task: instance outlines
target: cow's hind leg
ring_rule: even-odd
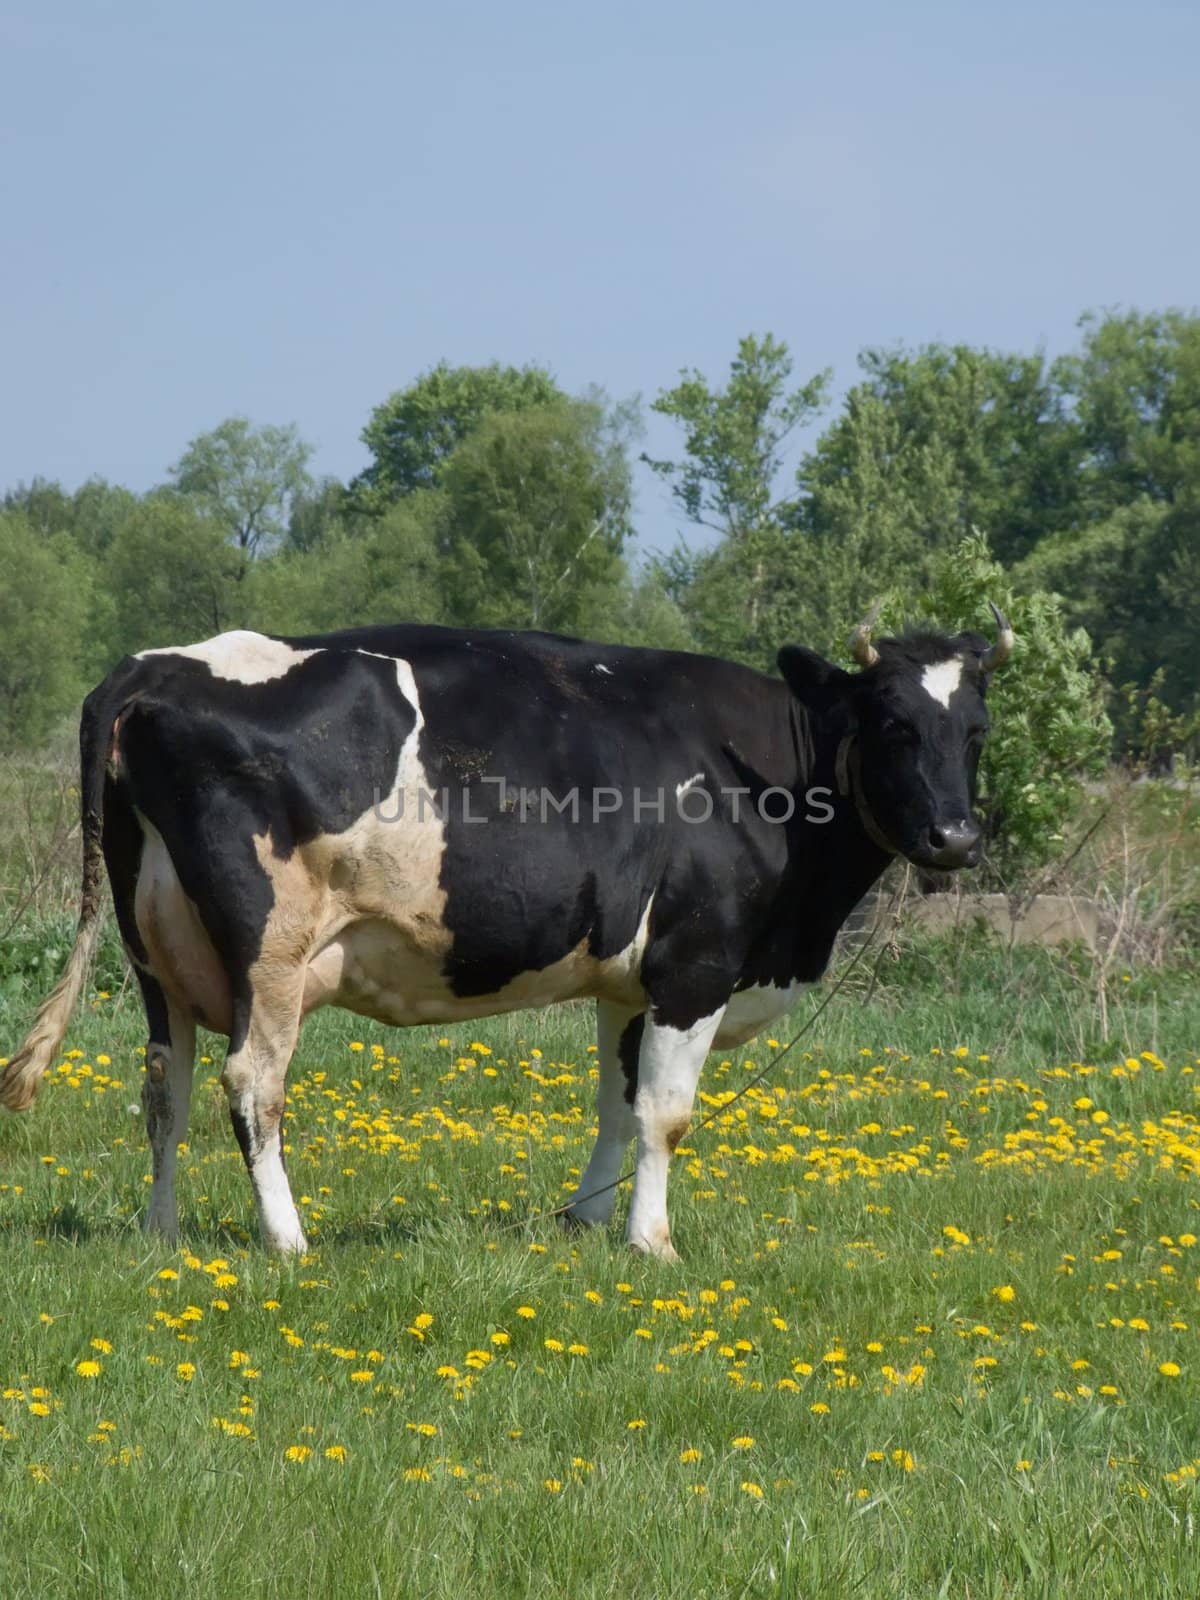
[[[152,1185],[149,1207],[143,1225],[173,1241],[179,1235],[176,1190],[177,1147],[186,1138],[192,1088],[195,1044],[195,1023],[187,1012],[165,996],[157,981],[140,967],[136,969],[149,1022],[149,1039],[146,1050],[142,1100],[152,1164]]]
[[[300,994],[266,1000],[260,993],[235,1005],[234,1031],[222,1078],[228,1100],[232,1124],[252,1182],[265,1244],[275,1252],[297,1254],[307,1251],[307,1243],[292,1196],[283,1161],[282,1130],[287,1071],[299,1031]]]
[[[657,1022],[652,1014],[646,1017],[638,1060],[638,1079],[633,1111],[637,1135],[637,1159],[628,1226],[628,1243],[635,1249],[671,1261],[679,1260],[671,1241],[666,1205],[668,1168],[671,1155],[689,1127],[700,1071],[723,1013],[719,1011],[682,1029]]]
[[[637,1060],[643,1021],[641,1014],[602,1000],[597,1004],[597,1031],[599,1078],[597,1101],[598,1131],[592,1153],[566,1217],[567,1221],[587,1225],[603,1225],[611,1219],[624,1155],[634,1134],[633,1098],[637,1079]]]

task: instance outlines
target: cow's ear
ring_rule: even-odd
[[[786,645],[779,650],[778,663],[782,675],[794,693],[800,696],[815,689],[836,690],[848,683],[850,675],[815,652],[799,645]]]

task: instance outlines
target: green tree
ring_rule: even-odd
[[[668,650],[695,650],[697,641],[680,605],[667,593],[653,565],[646,565],[634,571],[625,571],[618,582],[593,596],[593,604],[581,631],[602,641]]]
[[[713,559],[696,564],[696,577],[704,576],[704,592],[694,595],[697,632],[705,647],[752,661],[768,652],[763,623],[772,583],[785,554],[785,527],[791,513],[791,492],[780,483],[787,444],[799,427],[813,417],[825,401],[829,375],[821,374],[796,388],[791,385],[792,361],[786,345],[769,334],[741,338],[724,387],[714,389],[700,372],[684,371],[676,387],[660,392],[651,409],[680,423],[684,434],[682,460],[642,458],[668,486],[676,504],[690,522],[720,534],[722,543]],[[724,607],[709,605],[707,597],[719,589],[724,594]]]
[[[1195,500],[1200,476],[1200,315],[1173,310],[1163,313],[1086,314],[1079,320],[1083,335],[1081,350],[1057,361],[1054,376],[1070,405],[1079,429],[1084,455],[1085,496],[1090,517],[1095,521],[1140,499],[1169,504]]]
[[[444,499],[438,492],[428,491],[407,497],[352,532],[339,523],[308,549],[285,551],[257,565],[251,575],[256,625],[272,632],[286,634],[316,632],[380,622],[444,620],[441,561],[437,542],[444,516]]]
[[[234,416],[191,441],[180,460],[170,468],[170,477],[177,491],[192,500],[225,531],[226,537],[250,559],[270,549],[282,537],[293,501],[308,490],[311,482],[306,468],[312,449],[299,438],[295,425],[254,427],[246,418]]]
[[[83,687],[83,650],[89,610],[90,584],[87,565],[66,533],[37,531],[22,512],[0,511],[0,569],[4,575],[4,619],[0,631],[0,749],[35,744],[75,705]]]
[[[1060,591],[1068,616],[1087,629],[1110,664],[1114,682],[1146,686],[1161,668],[1162,701],[1180,714],[1200,704],[1200,652],[1197,648],[1196,596],[1200,589],[1200,317],[1171,312],[1157,315],[1126,314],[1084,318],[1082,350],[1056,364],[1056,374],[1078,429],[1082,462],[1081,494],[1086,516],[1041,542],[1020,567],[1021,582]]]
[[[872,596],[902,572],[914,583],[929,581],[943,551],[957,546],[976,525],[984,526],[1000,559],[1014,561],[1055,529],[1073,523],[1078,515],[1078,442],[1055,383],[1040,356],[1007,355],[968,347],[931,345],[915,352],[867,349],[860,357],[863,379],[848,392],[841,412],[803,461],[798,476],[799,494],[792,526],[802,544],[805,581],[797,590],[797,620],[818,647],[830,647],[842,617],[863,611]]]
[[[444,591],[447,614],[461,622],[584,631],[606,592],[621,582],[624,571],[621,554],[629,530],[630,480],[620,421],[615,426],[599,401],[566,400],[517,412],[495,413],[483,419],[444,467],[445,512],[441,545],[444,555]]]
[[[451,366],[443,361],[375,408],[361,435],[374,460],[351,484],[351,493],[362,510],[376,511],[403,496],[439,485],[446,462],[485,418],[498,414],[511,414],[560,402],[567,398],[548,371],[535,365],[519,368],[494,363],[481,367]]]
[[[110,662],[141,649],[197,640],[234,627],[252,625],[252,590],[242,582],[245,558],[228,540],[225,526],[182,497],[166,492],[146,497],[113,540],[103,571],[113,607],[108,655]]]
[[[289,510],[287,530],[283,542],[284,548],[291,551],[312,550],[323,542],[346,533],[354,519],[346,490],[339,480],[331,476],[324,476],[293,496]]]
[[[56,482],[36,477],[27,485],[21,484],[6,493],[0,503],[4,509],[23,512],[33,530],[46,534],[68,533],[82,550],[93,555],[103,554],[119,527],[137,504],[137,496],[125,488],[110,484],[98,477],[89,479],[73,494],[69,494]]]

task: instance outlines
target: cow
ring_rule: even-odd
[[[551,634],[400,624],[289,638],[238,630],[187,647],[150,649],[122,661],[85,701],[80,724],[83,881],[77,939],[62,976],[0,1080],[0,1102],[25,1110],[59,1050],[98,936],[103,868],[149,1024],[142,1097],[153,1172],[147,1227],[177,1238],[176,1147],[186,1136],[197,1023],[229,1038],[222,1080],[268,1248],[288,1254],[308,1249],[284,1167],[281,1126],[287,1073],[303,1018],[329,1004],[391,1024],[451,1023],[585,996],[597,1001],[598,1134],[568,1214],[580,1226],[607,1223],[625,1150],[636,1138],[636,1166],[626,1234],[634,1250],[675,1261],[666,1207],[668,1161],[687,1128],[705,1055],[744,1043],[822,975],[842,922],[895,856],[940,871],[975,865],[982,831],[972,811],[988,681],[1015,645],[1007,619],[993,606],[998,634],[919,632],[872,642],[870,617],[852,635],[853,672],[795,644],[779,652],[779,678],[706,655],[590,643]]]

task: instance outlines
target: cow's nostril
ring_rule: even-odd
[[[969,863],[974,855],[980,836],[979,826],[971,820],[964,820],[930,824],[927,831],[929,858],[931,864],[951,868]]]

